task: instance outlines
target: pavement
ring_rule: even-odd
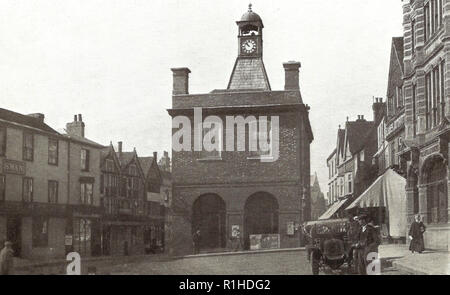
[[[257,275],[311,275],[311,267],[304,248],[291,249],[269,250],[260,251],[223,253],[213,253],[183,256],[171,261],[160,263],[150,263],[143,261],[136,263],[115,266],[104,270],[100,268],[100,273],[104,274],[119,275]],[[400,271],[391,266],[393,264],[382,260],[381,267],[382,275],[407,275],[411,273],[404,271]],[[325,273],[321,271],[320,275],[349,275],[347,268],[343,267],[336,271],[328,271]]]
[[[311,275],[311,268],[304,248],[297,248],[293,249],[286,249],[216,253],[209,253],[176,257],[170,257],[165,254],[134,256],[86,258],[81,260],[82,274],[87,274],[88,268],[95,267],[97,274],[112,275],[238,275]],[[411,254],[406,245],[382,245],[379,249],[382,275],[406,275],[410,274],[433,275],[450,274],[450,252],[436,252],[426,251],[422,254]],[[56,260],[41,262],[34,261],[16,260],[15,269],[15,274],[64,274],[67,263],[65,260]],[[348,274],[345,269],[335,272],[325,274]]]
[[[416,253],[414,254],[410,252],[407,245],[382,245],[379,250],[380,258],[388,261],[392,261],[392,266],[397,269],[416,275],[450,275],[450,252],[431,251],[429,250],[425,251],[421,254]]]

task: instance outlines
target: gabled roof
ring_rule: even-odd
[[[46,124],[45,124],[43,120],[37,118],[11,111],[6,109],[0,108],[0,120],[3,120],[12,123],[24,126],[25,127],[31,128],[46,132],[52,133],[56,135],[60,134],[55,130]]]
[[[390,59],[388,79],[388,83],[387,96],[388,98],[394,96],[396,91],[397,91],[397,87],[403,86],[404,64],[403,60],[404,54],[403,49],[403,37],[394,37],[392,40]]]
[[[124,168],[135,158],[136,154],[136,152],[134,151],[132,152],[116,152],[117,157],[119,160],[121,167]]]
[[[344,155],[345,145],[344,147],[345,137],[345,130],[343,129],[338,129],[337,141],[338,145],[337,155],[339,156],[343,156]]]
[[[375,126],[374,122],[372,121],[359,120],[352,122],[346,122],[346,136],[345,134],[346,146],[348,143],[348,146],[352,155],[358,152],[362,149],[366,142],[366,138],[370,135],[372,130]]]
[[[116,165],[117,168],[120,169],[120,164],[113,146],[111,142],[110,145],[106,147],[104,147],[101,151],[101,162],[102,166],[104,162],[108,157],[112,156]]]
[[[141,164],[142,170],[143,170],[145,175],[147,176],[147,174],[154,160],[154,158],[152,157],[139,157],[139,160]]]
[[[404,38],[402,37],[393,37],[393,38],[392,42],[396,52],[400,65],[402,69],[402,73],[404,73],[404,61],[403,63],[404,55]]]

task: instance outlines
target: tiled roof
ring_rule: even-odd
[[[46,132],[54,133],[55,134],[60,134],[55,130],[53,129],[42,121],[40,119],[18,113],[8,110],[1,108],[0,109],[0,120],[2,120],[17,124],[36,129]]]
[[[103,147],[105,148],[101,149],[101,159],[103,160],[109,155],[111,148],[109,147]]]
[[[148,173],[152,163],[153,163],[154,159],[153,157],[139,157],[139,160],[143,171],[147,176],[147,172]]]
[[[67,138],[78,142],[84,144],[90,145],[97,148],[104,148],[106,147],[102,145],[87,138],[74,135],[64,134],[62,135],[66,137],[68,137]]]
[[[136,152],[116,152],[117,157],[119,160],[120,164],[122,167],[122,168],[126,166],[127,164],[131,162],[134,157],[135,153]]]
[[[403,72],[404,70],[404,61],[403,63],[404,55],[404,38],[402,37],[393,37],[393,39],[392,41],[397,54],[399,59],[402,70]]]
[[[262,58],[238,58],[232,73],[229,84],[228,89],[233,90],[271,90],[270,86]]]
[[[347,122],[346,131],[347,140],[349,144],[349,148],[352,155],[353,154],[359,152],[366,142],[366,138],[371,134],[372,129],[375,125],[373,121],[366,121],[360,120],[362,121]]]

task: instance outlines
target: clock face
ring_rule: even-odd
[[[243,42],[241,46],[242,46],[242,50],[243,52],[248,54],[253,53],[256,51],[256,42],[253,40],[247,40]]]

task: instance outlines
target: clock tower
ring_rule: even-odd
[[[262,34],[264,26],[261,17],[256,13],[252,11],[252,6],[250,3],[249,6],[248,11],[242,16],[240,20],[236,22],[238,26],[238,55],[228,86],[228,90],[271,90],[262,58],[263,54],[263,45]]]
[[[242,16],[241,20],[236,22],[238,26],[239,53],[239,57],[262,57],[262,29],[264,28],[263,23],[259,15],[252,11],[252,6],[253,5],[249,4],[249,8],[247,13]]]

